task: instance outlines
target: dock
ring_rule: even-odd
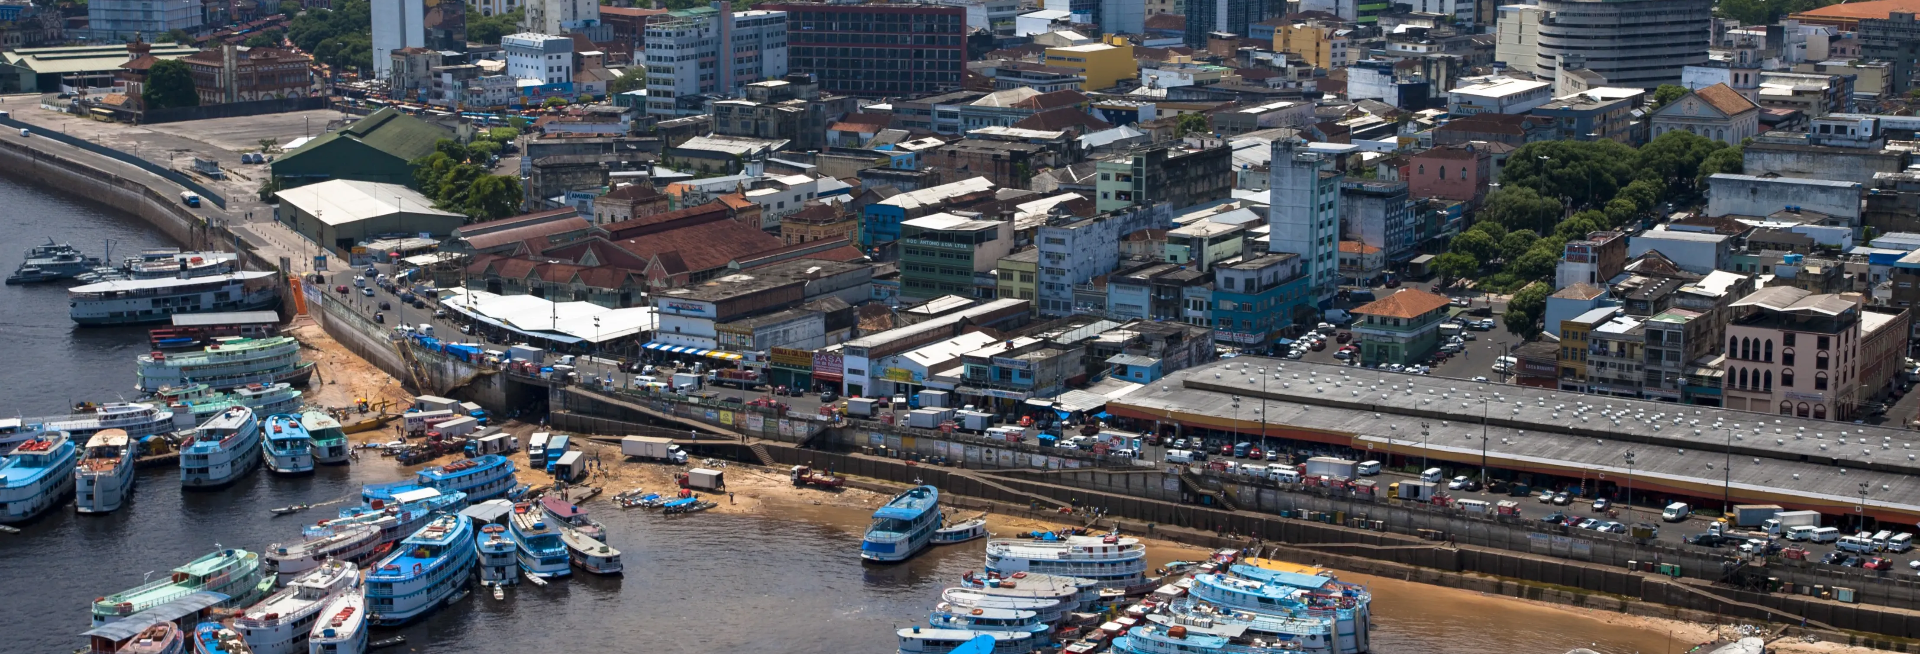
[[[165,453],[142,456],[135,459],[135,469],[141,469],[155,467],[178,467],[179,455],[177,451]]]

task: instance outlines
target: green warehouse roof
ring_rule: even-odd
[[[35,74],[60,74],[113,72],[129,60],[129,53],[124,45],[93,45],[89,46],[64,46],[18,49],[0,53],[0,62],[31,69]],[[171,43],[153,44],[150,54],[159,59],[176,59],[198,52],[199,48]]]
[[[405,161],[410,161],[432,153],[438,140],[454,136],[450,131],[400,112],[392,108],[384,108],[340,130],[316,137],[281,159],[290,159],[317,149],[324,144],[343,138],[354,140]]]

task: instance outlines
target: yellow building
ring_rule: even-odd
[[[1290,53],[1316,67],[1330,70],[1347,67],[1346,37],[1338,26],[1315,23],[1292,23],[1279,26],[1274,33],[1274,51]]]
[[[1001,299],[1018,299],[1035,300],[1037,290],[1036,281],[1038,266],[1038,248],[1029,248],[1001,258],[996,263],[997,297]],[[1031,304],[1037,310],[1038,302]]]
[[[1139,76],[1133,54],[1133,46],[1122,37],[1108,36],[1106,42],[1078,46],[1047,48],[1045,64],[1078,70],[1086,79],[1082,86],[1082,91],[1093,91],[1114,87],[1120,80],[1133,79]]]
[[[1557,358],[1559,366],[1559,382],[1561,390],[1584,392],[1588,391],[1589,379],[1588,368],[1591,338],[1594,330],[1610,321],[1620,310],[1616,307],[1601,307],[1584,313],[1574,318],[1562,320],[1560,328],[1559,352]]]

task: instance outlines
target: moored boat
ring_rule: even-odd
[[[252,410],[244,407],[231,407],[196,428],[191,440],[181,446],[179,461],[183,486],[191,488],[213,488],[228,485],[245,476],[261,463],[259,424]]]
[[[233,620],[232,628],[241,634],[255,654],[299,654],[306,651],[312,627],[321,616],[321,612],[334,597],[359,585],[359,568],[350,562],[330,560],[294,578],[286,587],[247,609]]]
[[[253,654],[253,650],[238,632],[218,622],[203,622],[197,626],[193,635],[194,650],[195,654]]]
[[[229,273],[182,279],[178,278],[131,279],[102,281],[68,289],[71,319],[83,326],[124,325],[166,322],[175,314],[244,311],[269,308],[279,301],[275,273],[270,271],[238,271]]]
[[[562,498],[549,495],[539,499],[540,508],[550,517],[594,540],[605,542],[606,534],[603,525],[591,519],[586,509],[576,502],[570,502]]]
[[[986,635],[994,638],[994,645],[991,650],[991,654],[1022,654],[1033,651],[1037,644],[1033,635],[1025,632],[1007,631],[981,631],[960,629],[909,627],[896,630],[899,654],[946,654],[954,652],[971,641]]]
[[[341,529],[353,524],[371,524],[381,528],[380,543],[384,545],[400,541],[422,528],[436,513],[457,510],[466,505],[465,495],[461,493],[443,493],[435,489],[417,487],[394,495],[392,500],[373,500],[367,506],[343,508],[337,518],[324,521],[315,526],[336,529]]]
[[[981,593],[963,588],[951,587],[944,590],[941,595],[941,605],[964,609],[989,609],[1030,611],[1036,614],[1036,620],[1049,624],[1057,624],[1067,617],[1070,611],[1068,606],[1059,599],[1046,598],[1000,596]]]
[[[455,514],[440,514],[431,519],[421,530],[401,541],[394,552],[374,566],[365,583],[370,620],[377,625],[393,626],[406,623],[430,612],[465,587],[476,559],[474,544],[475,531],[469,518]]]
[[[74,472],[75,480],[76,510],[81,513],[106,513],[120,508],[134,485],[134,468],[135,448],[125,430],[109,429],[97,433],[90,437]]]
[[[96,599],[91,605],[92,623],[97,626],[113,622],[191,592],[205,590],[227,595],[229,599],[216,606],[227,608],[246,605],[256,600],[255,589],[262,579],[262,564],[257,554],[241,549],[223,549],[203,556],[172,570],[168,577],[146,583],[131,589]]]
[[[1145,548],[1136,538],[1108,535],[1104,536],[1071,536],[1057,540],[1015,539],[997,539],[989,541],[986,547],[986,571],[1004,576],[1019,572],[1042,573],[1092,579],[1107,588],[1123,588],[1144,582],[1146,569]]]
[[[986,537],[988,535],[985,518],[977,518],[953,524],[936,530],[931,539],[931,544],[940,545],[959,543]]]
[[[311,452],[312,444],[308,433],[298,415],[288,414],[275,414],[267,417],[263,424],[264,440],[262,455],[267,468],[274,473],[286,475],[312,473],[314,468],[314,460]]]
[[[0,523],[15,523],[28,520],[64,502],[73,491],[75,480],[74,469],[78,450],[65,433],[53,431],[16,445],[0,462]]]
[[[878,562],[892,562],[903,561],[926,546],[940,524],[942,515],[938,507],[938,489],[928,484],[912,488],[896,496],[873,514],[873,518],[862,542],[861,555],[863,559]]]
[[[414,480],[364,486],[362,495],[365,500],[392,499],[396,493],[424,487],[437,489],[445,493],[458,491],[466,494],[467,501],[476,503],[502,496],[517,484],[512,475],[516,465],[510,460],[495,453],[438,466],[426,468],[418,472]]]
[[[487,524],[480,527],[481,532],[475,541],[480,582],[496,586],[518,584],[519,575],[517,557],[518,547],[507,532],[507,527],[499,524]]]
[[[367,611],[364,593],[366,589],[362,586],[353,588],[336,595],[323,606],[309,633],[308,654],[360,654],[366,650],[368,641]]]
[[[1112,640],[1111,651],[1117,654],[1297,654],[1301,649],[1289,643],[1256,638],[1243,645],[1234,643],[1226,636],[1204,632],[1179,625],[1168,626],[1150,624],[1136,626]]]
[[[48,432],[67,432],[71,438],[83,438],[106,429],[122,429],[133,439],[175,431],[175,424],[171,410],[153,403],[132,403],[117,402],[105,404],[81,403],[74,407],[74,413],[62,416],[16,419],[7,420],[8,428],[0,430],[0,447]]]
[[[621,574],[623,569],[619,551],[605,543],[603,538],[594,538],[579,529],[561,526],[562,538],[573,564],[593,573],[603,575],[612,575]]]
[[[217,391],[205,384],[196,383],[177,387],[165,387],[155,393],[154,400],[164,404],[173,414],[173,424],[178,429],[191,429],[230,407],[243,406],[253,410],[258,415],[269,415],[294,411],[299,407],[302,392],[287,383],[251,384],[235,388],[228,392]]]
[[[85,255],[69,244],[53,242],[50,238],[47,244],[34,247],[27,252],[21,265],[4,282],[9,285],[40,283],[72,278],[88,273],[101,266],[102,258]]]
[[[255,384],[286,383],[297,386],[305,385],[312,372],[314,363],[302,361],[299,342],[291,337],[278,336],[257,339],[240,337],[221,338],[197,352],[166,353],[156,351],[136,357],[137,391],[158,392],[164,388],[203,384],[215,390],[227,390]]]
[[[566,546],[561,537],[558,523],[536,508],[526,503],[514,505],[514,511],[509,520],[509,532],[518,548],[517,559],[522,570],[530,575],[545,578],[561,577],[570,575],[569,558]]]
[[[283,579],[309,571],[330,560],[354,563],[363,562],[381,543],[381,525],[366,523],[347,523],[337,526],[329,526],[324,523],[303,529],[303,540],[292,543],[278,543],[270,545],[263,553],[268,571],[281,575]]]
[[[173,622],[160,622],[146,628],[119,650],[117,654],[187,654],[187,638]]]
[[[324,412],[311,410],[301,413],[301,422],[308,433],[311,440],[313,460],[322,465],[341,465],[349,462],[351,451],[349,442],[340,422]]]

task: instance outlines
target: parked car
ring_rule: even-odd
[[[376,323],[383,324],[384,322],[384,313],[376,312],[373,317],[373,318]]]
[[[1891,561],[1887,559],[1879,557],[1874,557],[1865,561],[1864,568],[1872,570],[1886,570],[1891,569],[1892,565]]]
[[[437,319],[443,319],[447,317],[447,311],[443,309],[438,309],[433,312],[433,317]]]
[[[335,292],[342,295],[345,295],[349,293],[349,288],[345,285],[337,285],[335,288]]]
[[[1540,520],[1545,523],[1556,524],[1566,519],[1567,516],[1564,512],[1556,511],[1554,512],[1542,517]]]
[[[1848,555],[1841,563],[1842,566],[1849,567],[1861,567],[1864,563],[1864,559],[1862,557],[1855,555]]]
[[[1683,540],[1687,543],[1705,547],[1719,547],[1725,545],[1730,540],[1718,534],[1708,533],[1689,535]]]
[[[1554,505],[1565,506],[1570,505],[1571,501],[1571,496],[1565,492],[1560,492],[1555,494],[1553,501]]]
[[[1618,522],[1608,521],[1601,530],[1609,533],[1622,534],[1627,533],[1628,529],[1626,525]]]
[[[1258,447],[1251,447],[1248,451],[1247,458],[1254,459],[1265,459],[1263,451]]]
[[[1550,490],[1544,490],[1536,497],[1540,503],[1552,503],[1555,497],[1555,493]]]
[[[1597,498],[1592,504],[1592,511],[1597,512],[1603,512],[1610,508],[1611,504],[1609,499],[1605,498]]]
[[[1822,563],[1836,565],[1841,564],[1848,555],[1846,553],[1835,550],[1827,553],[1821,560]]]
[[[1591,530],[1596,529],[1605,523],[1603,521],[1592,518],[1583,518],[1577,525],[1578,528]]]
[[[823,403],[830,403],[835,402],[838,398],[837,393],[830,389],[821,392],[820,397],[820,401]]]
[[[1449,481],[1448,486],[1449,490],[1461,490],[1470,479],[1466,476],[1458,476]]]
[[[1462,307],[1469,307],[1470,301],[1464,298],[1453,298],[1450,302],[1451,306]]]

